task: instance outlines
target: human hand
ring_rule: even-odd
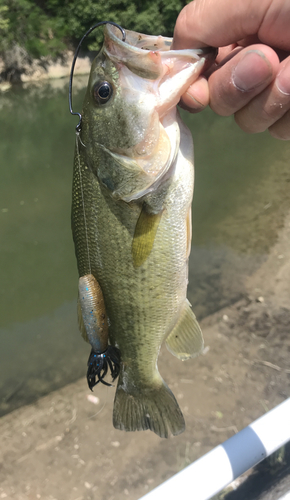
[[[198,112],[208,104],[218,115],[227,116],[234,114],[237,123],[245,132],[256,133],[268,129],[275,138],[290,141],[290,2],[283,0],[212,0],[195,0],[187,5],[179,14],[175,28],[172,49],[197,48],[205,45],[220,47],[216,62],[207,75],[199,78],[182,97],[181,106],[191,112]]]

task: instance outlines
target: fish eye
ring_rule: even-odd
[[[93,96],[96,102],[100,104],[104,104],[104,103],[108,102],[112,95],[113,91],[112,85],[109,82],[105,81],[100,84],[96,84],[93,88]]]

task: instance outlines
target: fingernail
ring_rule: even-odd
[[[276,80],[276,84],[280,92],[286,95],[290,95],[290,63],[288,63],[280,72],[277,76]]]
[[[269,63],[263,53],[259,51],[254,50],[252,51],[248,51],[244,56],[239,62],[233,71],[232,76],[232,81],[236,88],[241,91],[246,92],[254,89],[264,83],[268,81],[272,75],[272,69]]]
[[[188,92],[185,93],[190,102],[190,107],[198,109],[206,107],[204,106],[206,105],[200,102],[195,98]]]

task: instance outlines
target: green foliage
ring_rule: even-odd
[[[7,31],[8,33],[9,25],[9,21],[7,17],[8,6],[3,5],[1,6],[0,7],[0,36],[6,35]]]
[[[32,57],[40,57],[46,55],[55,56],[60,53],[67,47],[74,47],[83,35],[92,25],[104,20],[110,20],[116,22],[125,28],[150,34],[159,34],[172,36],[174,25],[179,12],[188,1],[184,0],[96,0],[0,0],[0,51],[4,51],[17,44],[24,48]],[[102,28],[89,38],[84,44],[84,48],[97,49],[102,39]]]
[[[180,8],[176,8],[175,14],[172,17],[170,24],[166,10],[166,1],[160,0],[143,2],[128,0],[119,1],[113,0],[102,0],[97,3],[93,1],[86,1],[84,6],[83,1],[73,0],[64,9],[65,12],[64,17],[69,18],[73,18],[73,22],[70,28],[70,36],[73,41],[79,40],[81,36],[91,25],[103,20],[110,20],[116,22],[126,28],[149,34],[160,34],[167,35],[171,34],[174,23],[181,7],[181,2],[176,1],[175,3],[179,4]],[[102,31],[101,29],[93,33],[91,37],[86,43],[89,49],[97,49],[102,39]],[[163,9],[165,12],[165,17],[163,14]],[[92,43],[93,39],[97,43]]]
[[[27,50],[32,57],[38,57],[50,54],[54,56],[66,47],[63,41],[66,34],[66,30],[63,24],[53,17],[49,16],[45,11],[32,0],[0,0],[0,28],[1,31],[0,50],[3,51],[13,47],[16,44]],[[1,29],[1,24],[4,24],[4,30]]]

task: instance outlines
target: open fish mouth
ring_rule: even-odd
[[[202,71],[205,71],[214,61],[217,54],[217,49],[210,47],[196,49],[174,50],[170,49],[173,39],[168,37],[147,35],[129,30],[125,30],[126,36],[125,42],[121,38],[122,35],[119,29],[114,26],[108,24],[105,29],[104,36],[104,51],[112,61],[118,62],[123,65],[132,73],[142,78],[144,84],[137,86],[136,90],[144,92],[150,90],[158,96],[157,109],[160,117],[167,112],[179,102],[180,97],[189,86],[195,81]],[[120,73],[124,77],[122,83],[130,86],[130,80]],[[151,81],[151,85],[147,83],[146,86],[146,80]],[[152,85],[153,80],[156,85]]]

